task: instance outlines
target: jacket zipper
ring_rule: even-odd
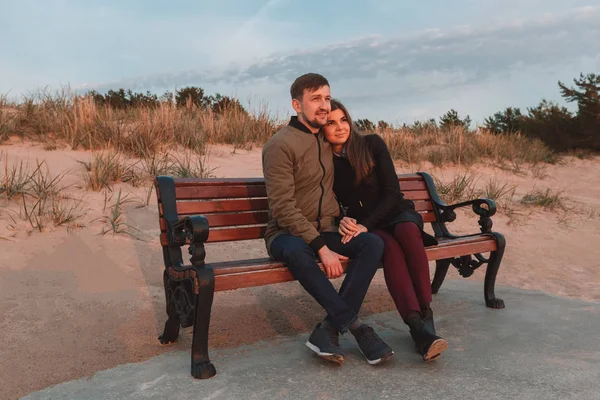
[[[314,134],[317,141],[318,153],[319,162],[321,166],[322,172],[322,177],[320,181],[321,195],[319,199],[318,211],[317,218],[317,230],[320,231],[321,227],[321,214],[322,202],[324,194],[324,191],[323,180],[325,176],[325,168],[322,162],[321,157],[321,151],[320,142],[318,136],[318,134]]]

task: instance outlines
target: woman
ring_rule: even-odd
[[[359,134],[346,108],[338,100],[331,100],[331,112],[326,125],[322,128],[325,138],[333,147],[335,168],[334,190],[345,216],[340,222],[339,232],[344,236],[343,241],[347,242],[362,232],[372,232],[384,239],[385,247],[383,259],[385,281],[401,317],[408,326],[417,350],[426,362],[437,359],[448,346],[446,340],[436,335],[430,305],[432,298],[428,262],[424,245],[437,244],[435,238],[423,232],[423,219],[414,209],[414,202],[405,199],[401,192],[394,165],[385,142],[377,134],[363,135]]]

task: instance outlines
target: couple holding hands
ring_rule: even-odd
[[[344,363],[344,354],[339,345],[339,335],[349,332],[354,336],[361,352],[371,365],[378,364],[393,355],[393,351],[375,332],[372,327],[362,322],[358,315],[365,296],[379,265],[383,264],[385,282],[401,317],[408,327],[416,348],[425,361],[436,360],[448,346],[447,341],[436,334],[430,304],[432,300],[428,262],[424,246],[438,243],[436,239],[423,231],[424,222],[412,203],[402,195],[393,162],[385,142],[378,134],[363,134],[358,131],[344,105],[331,97],[329,82],[321,74],[309,73],[296,78],[290,89],[292,105],[297,114],[264,145],[262,156],[263,171],[269,203],[269,220],[264,238],[270,258],[283,262],[303,287],[326,311],[326,316],[313,330],[306,345],[324,359],[340,364]],[[346,274],[339,291],[335,289],[329,279],[343,276],[342,260],[348,260]],[[317,259],[324,265],[325,273],[320,268]]]

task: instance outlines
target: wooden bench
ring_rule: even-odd
[[[191,354],[191,373],[194,378],[210,378],[216,374],[215,366],[210,362],[208,351],[209,324],[214,292],[292,281],[293,277],[284,264],[265,258],[209,263],[205,263],[205,243],[262,239],[268,218],[268,202],[263,178],[237,179],[177,179],[167,176],[157,176],[154,182],[158,201],[158,211],[165,268],[163,276],[166,301],[167,320],[159,342],[166,344],[177,340],[180,327],[193,326],[193,340]],[[495,297],[494,291],[496,276],[504,253],[505,239],[501,234],[492,231],[492,217],[496,211],[495,203],[489,199],[478,199],[447,206],[439,197],[432,179],[427,173],[399,175],[400,186],[405,198],[415,201],[415,209],[421,213],[425,222],[431,224],[439,245],[426,248],[428,259],[437,263],[432,286],[433,293],[437,293],[444,280],[450,265],[455,266],[463,277],[468,277],[483,264],[487,264],[484,283],[484,297],[486,306],[493,308],[504,308],[504,301]],[[479,217],[479,232],[456,237],[448,231],[446,224],[456,219],[455,209],[469,206]],[[181,247],[189,245],[190,263],[184,263]]]

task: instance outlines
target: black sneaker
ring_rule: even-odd
[[[390,346],[387,345],[375,332],[372,327],[364,324],[352,332],[359,346],[361,352],[367,360],[369,364],[374,365],[379,364],[394,354]]]
[[[318,323],[311,334],[305,345],[315,352],[320,357],[332,362],[340,365],[344,363],[344,356],[339,345],[339,335],[336,329],[328,325],[329,324]]]

